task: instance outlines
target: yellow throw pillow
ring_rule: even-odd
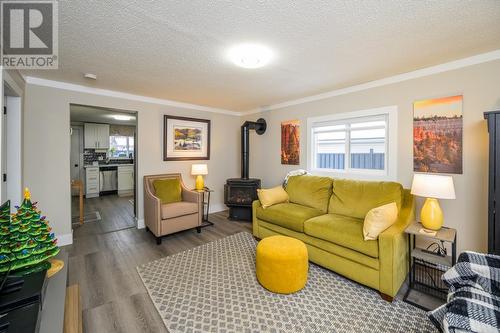
[[[161,204],[166,204],[171,203],[178,202],[182,201],[182,191],[179,178],[172,178],[170,179],[161,179],[153,181],[153,186],[155,190],[155,195],[160,198]]]
[[[289,202],[289,197],[287,193],[282,186],[278,186],[273,188],[267,189],[258,189],[257,191],[258,197],[264,209],[276,204],[281,203]]]
[[[364,221],[363,230],[364,240],[375,240],[378,238],[379,234],[391,226],[396,222],[398,214],[398,209],[396,204],[397,203],[393,202],[388,204],[377,207],[370,210],[365,217]]]

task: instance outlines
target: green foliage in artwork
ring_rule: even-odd
[[[201,138],[201,130],[197,128],[175,128],[175,139],[178,140],[186,140],[199,141]]]
[[[200,128],[189,127],[185,128],[176,127],[174,130],[174,150],[200,150],[201,148],[202,132]]]

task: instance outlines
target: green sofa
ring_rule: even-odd
[[[253,202],[253,235],[260,239],[275,235],[285,235],[302,240],[307,245],[310,261],[334,271],[346,277],[379,291],[384,299],[391,300],[396,295],[408,272],[408,243],[404,230],[414,218],[414,199],[409,190],[403,188],[399,183],[376,181],[359,181],[306,175],[290,177],[286,189],[291,202],[278,204],[264,209],[258,200]],[[395,201],[399,210],[398,219],[395,224],[380,234],[378,240],[365,241],[362,233],[364,217],[370,209]]]

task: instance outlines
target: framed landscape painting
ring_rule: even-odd
[[[300,125],[298,120],[292,120],[292,121],[281,122],[281,164],[290,165],[299,165],[300,161]]]
[[[463,117],[462,113],[463,95],[423,100],[414,102],[413,140],[414,162],[414,171],[419,172],[462,174],[463,163],[462,159],[463,147]]]
[[[164,161],[193,160],[210,160],[210,120],[164,115]]]

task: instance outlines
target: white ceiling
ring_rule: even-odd
[[[303,1],[276,0],[270,1],[221,1],[195,0],[191,1],[135,0],[77,1],[59,1],[59,70],[23,71],[24,75],[80,84],[141,95],[239,111],[243,111],[386,77],[494,50],[500,49],[500,0],[467,1],[457,0],[423,1],[380,0],[336,1],[329,0]],[[251,70],[236,67],[224,57],[227,48],[240,42],[260,42],[275,50],[277,57],[273,63],[265,67]],[[89,81],[81,75],[87,72],[97,74],[98,81]]]
[[[110,124],[136,126],[136,116],[134,112],[129,112],[121,110],[117,110],[109,108],[105,108],[89,106],[73,104],[70,105],[70,122],[88,122]],[[124,115],[132,117],[130,120],[117,120],[112,117],[115,115]]]

